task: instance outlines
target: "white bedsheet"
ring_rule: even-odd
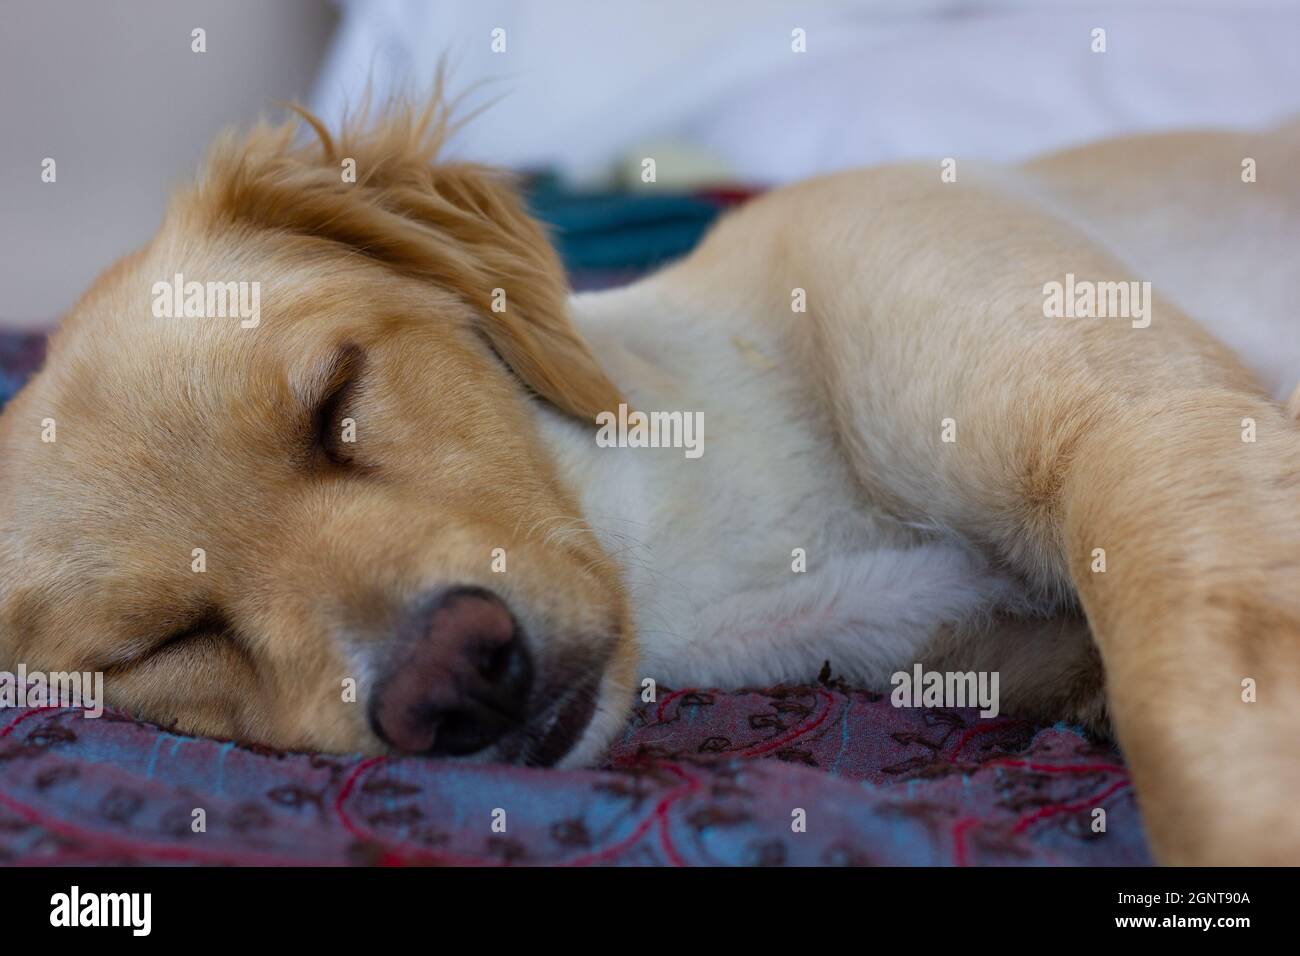
[[[468,103],[498,102],[457,136],[448,154],[523,168],[554,166],[578,182],[598,178],[631,149],[650,140],[696,143],[727,164],[741,180],[774,184],[837,168],[914,156],[1010,159],[1077,142],[1129,131],[1207,125],[1257,127],[1300,113],[1300,4],[1291,0],[1125,0],[1085,3],[1074,0],[840,0],[821,4],[759,0],[376,0],[343,3],[342,23],[317,85],[313,106],[331,120],[371,81],[378,95],[426,86],[444,52],[449,57],[455,91],[479,83]],[[791,52],[791,30],[806,30],[807,53]],[[1092,53],[1092,29],[1106,29],[1106,53]],[[492,52],[492,30],[505,29],[506,52]]]

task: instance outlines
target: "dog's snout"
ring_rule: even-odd
[[[375,690],[370,707],[370,721],[376,734],[393,748],[406,752],[439,755],[464,755],[482,750],[525,722],[533,668],[518,625],[506,604],[488,589],[459,586],[422,601],[403,626],[385,676]]]

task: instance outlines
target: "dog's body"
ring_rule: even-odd
[[[589,429],[542,408],[552,448],[608,551],[621,556],[631,590],[644,672],[673,685],[689,682],[734,686],[806,678],[825,659],[850,678],[878,688],[913,661],[968,661],[1002,672],[1012,708],[1095,724],[1105,721],[1086,627],[1074,615],[1074,590],[1034,567],[1000,567],[920,504],[900,511],[861,491],[872,475],[857,475],[842,450],[882,431],[908,430],[923,443],[937,439],[946,416],[961,424],[965,402],[950,400],[942,417],[906,421],[886,406],[860,431],[839,432],[834,408],[888,382],[851,372],[844,394],[818,388],[838,356],[873,349],[916,356],[893,367],[929,390],[944,372],[927,364],[949,353],[955,329],[924,308],[881,309],[877,295],[894,262],[944,277],[944,286],[969,290],[973,309],[1007,289],[1007,244],[1043,231],[1045,214],[1061,217],[1076,234],[1059,250],[1061,269],[1014,255],[1009,263],[1033,295],[1101,242],[1130,278],[1142,278],[1232,346],[1280,402],[1300,380],[1300,343],[1287,276],[1300,266],[1300,195],[1286,185],[1243,184],[1239,164],[1248,155],[1276,170],[1300,157],[1300,129],[1265,142],[1224,134],[1179,134],[1103,144],[1040,160],[1022,169],[976,169],[947,184],[932,167],[918,165],[844,174],[777,192],[735,215],[689,260],[621,290],[575,297],[571,314],[602,365],[637,408],[702,410],[709,454],[694,461],[669,448],[626,454],[594,446]],[[1122,339],[1147,333],[1123,318],[1050,319],[1030,315],[1044,327],[1014,334],[1076,336],[1072,323],[1109,323]],[[865,223],[879,223],[891,204],[907,209],[874,237],[886,247],[862,257]],[[943,255],[934,239],[952,230],[968,230],[962,255]],[[982,389],[995,388],[1020,365],[1021,356],[1009,350]],[[884,464],[901,470],[901,440],[884,442]],[[790,248],[801,244],[828,252],[793,264]],[[806,313],[790,306],[796,288],[811,296]],[[795,548],[807,554],[812,574],[795,572]],[[1000,217],[991,222],[960,207],[976,203]],[[915,488],[923,503],[930,486],[922,477]]]
[[[1283,180],[1300,160],[1298,128],[1257,137],[1189,133],[1102,144],[1008,170],[909,165],[834,176],[771,193],[727,218],[686,261],[623,290],[559,300],[556,263],[515,207],[473,169],[427,169],[426,116],[370,140],[323,144],[318,158],[262,133],[170,217],[156,243],[112,272],[56,341],[48,368],[4,414],[5,533],[0,648],[35,667],[110,666],[109,697],[185,729],[333,749],[399,748],[571,763],[594,760],[625,717],[624,700],[636,683],[737,685],[812,677],[822,665],[877,690],[910,666],[1000,672],[1003,709],[1114,728],[1131,759],[1157,851],[1169,861],[1300,861],[1300,829],[1289,808],[1300,779],[1300,432],[1279,404],[1300,378],[1300,338],[1287,284],[1300,268],[1300,191]],[[140,291],[156,278],[208,268],[267,274],[262,330],[149,327]],[[483,635],[529,648],[523,663],[480,668],[469,697],[497,694],[505,671],[529,704],[486,744],[460,724],[454,750],[438,735],[465,715],[464,701],[424,701],[423,682],[464,689],[462,663],[437,650]],[[705,450],[598,448],[591,417],[625,402],[634,409],[702,413]],[[1043,287],[1071,275],[1086,281],[1151,281],[1149,318],[1047,318]],[[324,408],[327,431],[338,424],[338,400],[362,434],[357,451],[304,451],[282,468],[269,422],[283,403]],[[370,719],[332,699],[340,674],[359,675]],[[375,177],[348,190],[333,182],[338,157],[357,154]],[[48,415],[60,421],[60,449],[41,448],[34,429]],[[524,399],[478,337],[546,403]],[[110,363],[95,397],[84,397],[90,361]],[[188,560],[200,542],[214,561],[198,578]],[[87,576],[133,592],[128,598],[82,587]],[[234,689],[176,685],[195,671]],[[500,289],[510,303],[503,318],[483,318]],[[54,488],[54,501],[32,501],[37,481]],[[1256,161],[1259,182],[1242,181],[1244,159]],[[1258,703],[1242,702],[1245,679],[1258,685]]]

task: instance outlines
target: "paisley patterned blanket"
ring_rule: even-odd
[[[1011,718],[981,719],[974,710],[897,709],[884,697],[831,684],[730,693],[693,689],[668,692],[638,707],[603,769],[550,771],[435,761],[297,754],[171,734],[113,711],[89,720],[76,710],[5,710],[0,731],[0,862],[11,865],[153,863],[278,865],[385,864],[397,865],[822,864],[1139,864],[1149,862],[1128,774],[1113,750],[1066,727],[1036,727]]]

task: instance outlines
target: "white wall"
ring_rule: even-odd
[[[158,224],[170,186],[191,175],[207,143],[219,128],[275,110],[275,99],[305,99],[336,14],[328,0],[4,0],[0,10],[0,325],[50,325],[67,309],[98,272],[122,254],[146,241]],[[57,183],[41,183],[41,162],[47,156],[57,161]],[[207,53],[191,53],[191,29],[207,29]]]

